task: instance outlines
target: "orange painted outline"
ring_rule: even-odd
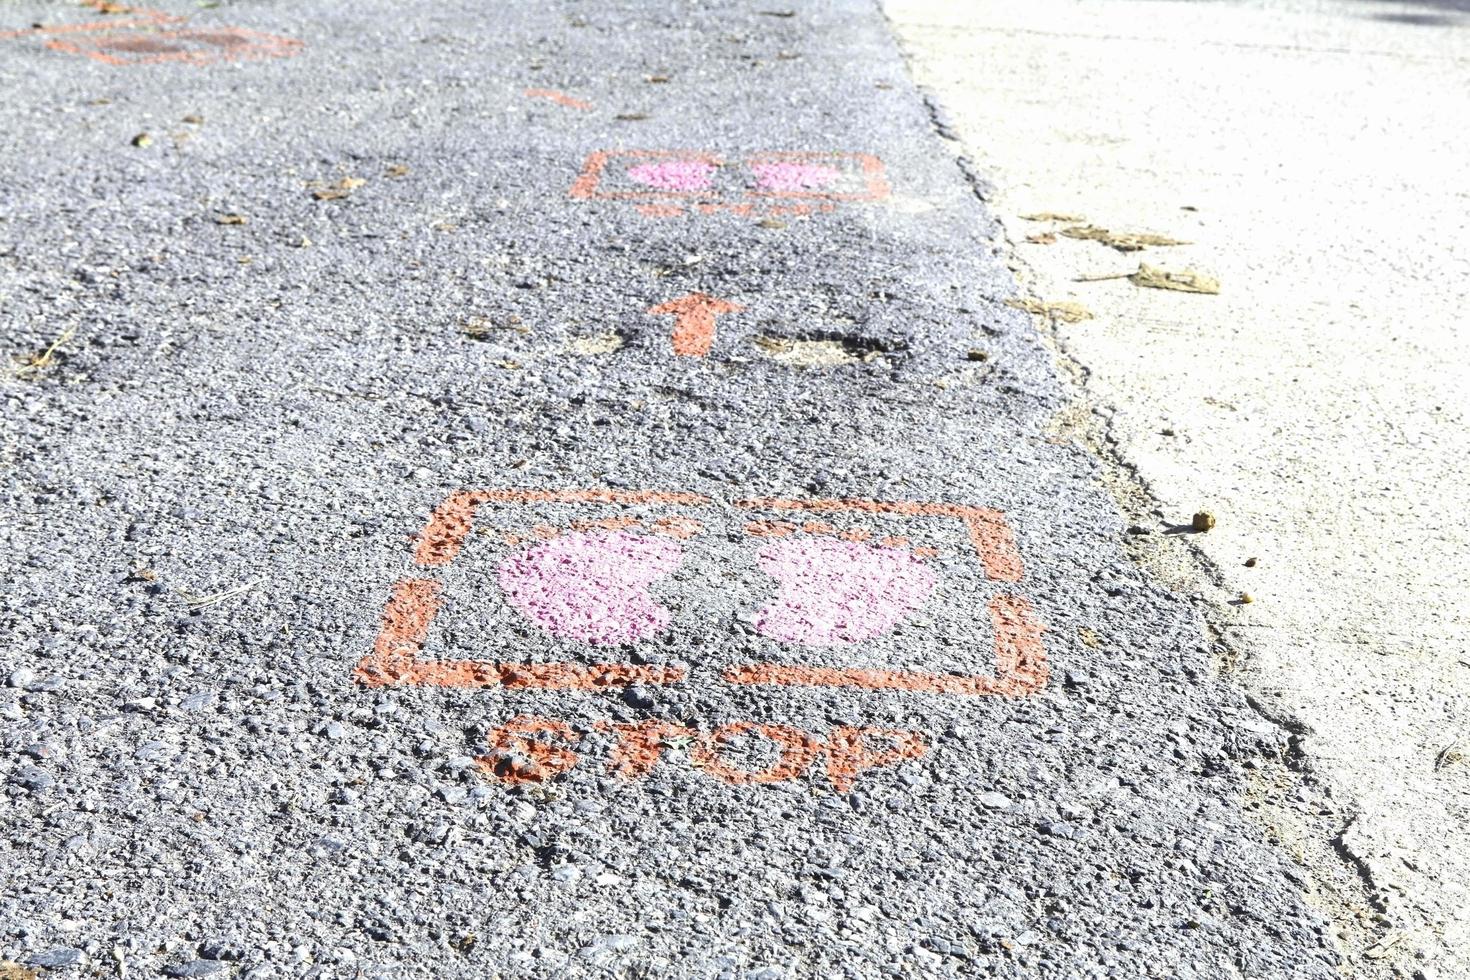
[[[615,157],[637,160],[664,159],[696,160],[718,166],[723,165],[724,157],[700,151],[653,150],[594,151],[585,160],[581,171],[568,192],[572,199],[648,201],[702,199],[699,209],[706,214],[725,209],[750,208],[750,203],[738,204],[722,201],[724,196],[713,191],[670,191],[648,190],[603,191],[599,188],[607,166]],[[866,188],[861,192],[843,193],[820,191],[746,191],[743,198],[761,200],[779,199],[833,201],[874,201],[886,199],[891,193],[881,160],[870,153],[820,152],[766,152],[754,154],[741,161],[747,164],[774,162],[819,162],[825,160],[849,160],[857,162],[866,180]],[[789,213],[802,214],[810,213],[810,205],[792,205]],[[660,210],[651,216],[675,216],[679,213]]]
[[[439,581],[431,578],[409,578],[398,581],[386,604],[374,649],[355,666],[353,677],[366,686],[415,685],[479,688],[593,690],[641,684],[666,685],[685,679],[684,669],[620,663],[584,665],[419,660],[427,633],[442,604]],[[1042,637],[1044,629],[1028,599],[1008,592],[991,598],[987,606],[994,630],[995,676],[942,674],[885,669],[809,667],[759,662],[727,668],[721,676],[729,683],[898,690],[949,695],[1023,697],[1043,689],[1050,673]],[[459,554],[480,506],[487,503],[524,505],[555,503],[693,506],[713,505],[710,497],[695,493],[598,489],[566,490],[502,489],[452,492],[431,514],[415,548],[413,562],[426,569],[446,566]],[[1013,535],[1002,511],[966,505],[856,499],[810,499],[756,498],[734,501],[735,508],[816,513],[848,512],[916,517],[946,517],[963,522],[988,580],[1015,583],[1022,579],[1025,570]]]
[[[125,66],[166,63],[181,63],[201,65],[225,61],[265,59],[295,55],[305,45],[298,40],[236,27],[222,27],[150,32],[139,36],[165,41],[172,39],[188,40],[202,34],[229,34],[243,37],[247,43],[239,47],[202,48],[197,50],[157,53],[138,57],[120,56],[99,49],[109,38],[95,35],[77,40],[54,38],[46,42],[45,47],[62,52],[81,55],[113,66]],[[107,27],[121,26],[108,23]]]
[[[34,35],[48,35],[81,32],[131,28],[145,28],[164,23],[184,23],[185,18],[145,8],[128,8],[127,13],[138,15],[138,17],[84,22],[73,24],[46,25],[10,31],[0,32],[0,39],[8,39]],[[101,6],[97,4],[85,4],[95,8]]]
[[[568,95],[558,90],[538,88],[528,88],[523,91],[524,97],[546,99],[564,107],[582,110],[591,110],[594,106],[589,102]]]

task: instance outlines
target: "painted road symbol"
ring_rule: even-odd
[[[794,726],[743,721],[726,724],[707,732],[657,719],[628,723],[598,722],[593,729],[613,737],[606,764],[608,774],[632,781],[646,778],[658,763],[681,748],[693,768],[730,785],[760,785],[802,778],[816,759],[824,759],[827,778],[837,792],[850,792],[862,772],[921,757],[929,750],[926,738],[917,731],[876,727],[838,726],[824,740]],[[489,752],[475,760],[483,773],[506,784],[544,783],[568,772],[581,761],[578,751],[587,737],[560,719],[522,715],[494,728],[487,736]],[[726,747],[740,741],[761,740],[774,748],[775,758],[761,769],[737,765],[727,757]]]
[[[597,151],[589,155],[568,194],[575,199],[631,202],[646,216],[660,217],[727,212],[743,215],[800,215],[832,210],[838,203],[879,201],[890,195],[882,161],[868,154],[832,152],[766,152],[731,160],[707,151]]]
[[[650,308],[647,312],[656,315],[672,315],[676,318],[672,336],[672,346],[675,354],[683,356],[703,357],[709,352],[716,333],[716,317],[723,314],[742,311],[744,307],[738,304],[701,293],[692,293]]]
[[[18,38],[32,35],[46,37],[45,46],[49,49],[82,56],[111,65],[122,66],[171,62],[201,65],[224,61],[250,60],[292,56],[302,48],[301,41],[236,27],[189,28],[181,26],[161,29],[163,25],[183,25],[186,19],[158,11],[142,8],[124,8],[124,18],[37,27],[25,30],[0,33],[0,38]]]
[[[358,663],[353,676],[367,686],[411,685],[581,690],[682,683],[693,669],[713,669],[723,683],[900,690],[930,694],[1022,697],[1044,688],[1048,674],[1041,627],[1028,600],[1011,589],[1024,575],[1012,532],[1000,511],[958,504],[840,499],[749,499],[723,507],[701,494],[653,491],[508,489],[454,493],[436,508],[419,537],[412,560],[423,571],[394,585],[374,648]],[[669,609],[650,588],[676,569],[714,576],[742,564],[769,582],[750,596],[742,615],[769,659],[727,659],[705,644],[699,666],[670,661],[666,647],[648,643],[668,633],[676,619],[684,630],[711,630],[704,609]],[[472,595],[448,604],[452,626],[471,609],[492,608],[530,625],[554,647],[578,659],[501,661],[423,657],[446,601],[446,584]],[[948,649],[971,657],[976,635],[991,634],[989,671],[968,660],[940,664]],[[637,662],[576,662],[589,651],[646,645]],[[473,568],[492,560],[494,577],[458,571],[478,521]],[[976,600],[983,601],[989,628],[977,624]],[[730,513],[745,515],[730,526]]]

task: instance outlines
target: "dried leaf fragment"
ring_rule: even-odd
[[[1452,764],[1463,762],[1466,758],[1464,745],[1460,743],[1452,743],[1443,748],[1437,755],[1434,764],[1434,769],[1438,771]]]
[[[619,334],[610,330],[600,334],[573,338],[567,345],[567,349],[572,353],[583,356],[589,356],[612,353],[624,347],[624,340]]]
[[[1126,277],[1135,284],[1144,287],[1205,294],[1218,294],[1221,288],[1218,280],[1192,269],[1186,269],[1179,272],[1172,272],[1140,263],[1138,271]]]
[[[248,223],[248,218],[242,214],[234,213],[215,215],[215,223],[222,225],[243,225]]]
[[[1053,244],[1056,240],[1056,232],[1045,232],[1029,235],[1025,239],[1026,243],[1041,244]]]
[[[64,330],[45,350],[16,359],[18,363],[13,372],[19,377],[36,377],[56,363],[58,350],[74,336],[75,327]]]
[[[1047,316],[1068,323],[1076,323],[1093,317],[1092,313],[1085,307],[1078,303],[1069,301],[1044,301],[1028,298],[1010,298],[1005,301],[1006,305],[1037,315]]]
[[[755,337],[753,342],[767,358],[778,363],[799,367],[833,367],[856,363],[860,358],[838,340],[802,340],[764,335]]]
[[[1216,526],[1216,519],[1212,513],[1205,511],[1201,511],[1194,514],[1192,518],[1191,525],[1192,529],[1197,532],[1206,532],[1212,529]]]
[[[1084,216],[1074,214],[1057,212],[1038,212],[1018,216],[1023,220],[1041,222],[1078,222],[1086,220]]]
[[[0,961],[0,980],[35,980],[39,975],[39,970],[10,961]]]
[[[1364,957],[1375,960],[1385,958],[1390,954],[1391,950],[1405,939],[1407,934],[1401,931],[1385,935],[1364,950]]]
[[[1076,225],[1060,231],[1062,235],[1076,239],[1097,241],[1122,252],[1138,251],[1148,246],[1169,246],[1191,244],[1188,242],[1152,233],[1118,232],[1092,225]]]
[[[766,218],[757,223],[759,227],[776,230],[787,228],[787,223],[774,218]]]
[[[148,132],[143,132],[134,136],[131,141],[132,146],[142,148],[146,148],[152,145],[154,141]]]
[[[333,184],[319,187],[313,191],[313,197],[318,200],[335,200],[347,197],[355,190],[368,182],[364,178],[346,177]]]
[[[392,178],[399,178],[407,175],[411,171],[408,166],[400,164],[392,164],[385,171],[385,176]]]
[[[190,114],[183,117],[181,121],[187,124],[196,125],[204,125],[205,119],[201,114]]]
[[[637,112],[628,112],[615,115],[615,120],[620,121],[638,121],[650,118],[647,113]]]
[[[668,83],[670,80],[670,76],[666,74],[653,74],[644,76],[646,82],[650,83],[659,84]]]

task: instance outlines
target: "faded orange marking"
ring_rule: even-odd
[[[606,765],[609,773],[631,781],[647,777],[662,758],[664,751],[680,741],[688,745],[690,758],[699,769],[734,786],[777,782],[803,776],[818,755],[826,755],[828,778],[837,792],[850,792],[863,772],[923,756],[929,747],[922,733],[897,729],[843,726],[834,729],[826,743],[802,730],[786,726],[737,721],[703,736],[694,728],[653,720],[630,723],[599,722],[595,728],[617,735]],[[718,754],[720,745],[745,732],[755,732],[775,742],[782,754],[772,767],[755,773],[725,764]],[[872,748],[872,741],[887,742],[887,746]]]
[[[546,503],[706,505],[711,501],[701,494],[648,491],[584,490],[565,490],[557,491],[508,489],[485,491],[456,491],[434,510],[421,535],[414,554],[414,561],[421,566],[434,567],[446,565],[457,556],[472,525],[477,508],[486,503],[535,504]]]
[[[635,209],[641,214],[647,217],[681,217],[685,212],[681,205],[673,204],[638,204]]]
[[[201,65],[222,61],[287,57],[298,53],[303,46],[299,40],[233,27],[157,31],[132,35],[124,31],[111,32],[111,28],[138,26],[119,22],[104,25],[110,32],[72,39],[53,38],[45,43],[47,48],[67,53],[80,55],[114,66],[168,63],[181,63]],[[178,43],[195,43],[209,46],[182,50],[170,49]],[[126,56],[127,51],[142,56]]]
[[[869,769],[892,765],[924,755],[928,747],[921,733],[907,730],[843,726],[833,730],[826,745],[828,778],[837,792],[850,792],[860,774]],[[885,739],[891,744],[886,748],[879,750],[870,749],[866,743],[871,739]]]
[[[0,32],[0,39],[14,38],[31,35],[51,35],[78,32],[102,31],[126,28],[149,27],[163,23],[181,23],[186,19],[159,11],[140,7],[125,7],[96,0],[93,2],[84,2],[81,6],[86,6],[105,14],[122,13],[138,15],[133,18],[113,19],[72,24],[38,25],[24,29]]]
[[[550,525],[543,524],[539,524],[534,526],[531,530],[532,535],[539,540],[544,541],[551,540],[561,535],[561,529]]]
[[[1024,568],[1014,537],[1001,511],[965,505],[850,499],[806,499],[756,498],[734,502],[735,506],[750,509],[787,510],[815,512],[837,512],[850,511],[879,514],[897,514],[907,516],[940,516],[961,519],[966,525],[970,539],[981,559],[989,580],[1015,582],[1023,577]]]
[[[926,546],[923,546],[913,549],[913,553],[918,557],[929,558],[939,557],[939,550],[935,548]]]
[[[704,529],[702,522],[692,518],[679,516],[661,518],[653,522],[652,529],[655,533],[661,534],[683,540],[703,533]]]
[[[779,782],[802,775],[822,747],[820,742],[804,731],[788,726],[742,721],[721,726],[709,734],[700,736],[690,745],[689,754],[692,762],[705,772],[733,786]],[[745,732],[755,732],[775,743],[781,752],[778,760],[765,770],[752,772],[726,764],[718,754],[720,745]]]
[[[708,354],[715,336],[717,316],[744,310],[742,305],[723,299],[696,292],[649,308],[646,312],[653,315],[674,315],[675,321],[672,337],[672,347],[676,355],[702,357]]]
[[[903,536],[887,536],[878,540],[878,544],[882,546],[896,549],[901,548],[907,548],[910,544],[910,539]]]
[[[431,579],[408,579],[397,582],[385,607],[380,630],[372,652],[358,663],[353,673],[354,679],[367,687],[417,685],[469,688],[596,690],[641,684],[658,685],[678,683],[686,674],[679,668],[627,664],[503,663],[470,660],[454,661],[418,661],[428,631],[442,605],[439,582]]]
[[[637,518],[617,517],[598,519],[583,519],[572,521],[570,527],[572,531],[587,532],[597,530],[609,530],[613,531],[624,530],[640,526],[641,522]]]
[[[564,663],[501,663],[468,660],[464,661],[417,661],[405,683],[420,685],[465,688],[503,687],[509,689],[596,690],[627,687],[635,684],[662,685],[677,683],[685,678],[683,669],[617,663],[584,665]]]
[[[939,674],[883,669],[811,667],[769,663],[734,666],[723,673],[725,681],[737,684],[769,684],[789,686],[846,687],[955,695],[1024,697],[1045,687],[1049,669],[1041,639],[1044,628],[1038,621],[1028,600],[1017,595],[1000,595],[987,604],[995,634],[996,676]]]
[[[381,686],[408,682],[413,672],[416,658],[442,602],[439,597],[440,583],[430,579],[405,579],[396,583],[383,612],[381,627],[372,653],[358,664],[353,675],[358,682],[370,686]]]
[[[746,523],[744,530],[747,535],[759,537],[781,537],[790,535],[797,530],[796,525],[781,521],[755,521]]]
[[[802,531],[808,534],[826,535],[835,533],[836,529],[833,525],[823,522],[809,521],[802,524]]]
[[[589,102],[573,97],[557,90],[534,88],[528,88],[524,90],[523,95],[529,98],[539,98],[548,100],[565,107],[583,110],[591,110],[594,106]]]
[[[647,776],[658,762],[670,739],[694,740],[699,733],[694,729],[654,720],[632,723],[598,722],[597,729],[614,732],[617,737],[608,760],[608,772],[629,779],[638,779]]]
[[[852,528],[843,531],[838,534],[839,538],[846,541],[859,542],[866,541],[872,537],[872,532],[864,528]]]
[[[545,734],[558,736],[575,743],[581,739],[564,721],[532,716],[519,716],[494,729],[488,737],[491,753],[474,759],[478,766],[485,773],[507,784],[541,783],[563,774],[575,766],[580,759],[575,752],[527,736]]]

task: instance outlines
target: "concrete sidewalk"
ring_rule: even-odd
[[[1296,730],[1293,761],[1335,803],[1324,824],[1286,805],[1271,813],[1272,828],[1321,862],[1338,857],[1366,880],[1377,908],[1336,911],[1378,929],[1372,948],[1346,950],[1360,971],[1391,962],[1404,976],[1470,976],[1470,730],[1470,571],[1466,514],[1470,512],[1470,365],[1461,327],[1470,304],[1470,158],[1462,124],[1470,115],[1470,7],[1462,3],[1303,3],[1063,2],[962,4],[891,0],[885,5],[919,80],[989,181],[1014,264],[1037,301],[1080,303],[1093,319],[1045,322],[1060,357],[1084,380],[1087,397],[1071,431],[1115,462],[1111,487],[1135,527],[1132,548],[1138,559],[1185,591],[1204,590],[1222,669]],[[1174,271],[1193,266],[1219,279],[1218,296],[1142,288],[1126,279],[1078,280],[1135,272],[1141,261]],[[1064,231],[1080,226],[1160,234],[1191,243],[1126,253]],[[1219,521],[1208,534],[1169,534],[1203,509]],[[1075,216],[1065,220],[1026,220],[1043,211]]]

